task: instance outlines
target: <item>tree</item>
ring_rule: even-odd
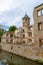
[[[5,29],[0,29],[0,41],[1,43],[1,38],[3,34],[4,30]]]
[[[0,36],[2,36],[4,31],[4,29],[0,29]]]
[[[10,26],[8,31],[11,32],[16,30],[18,28],[15,26]]]

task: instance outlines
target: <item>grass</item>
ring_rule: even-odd
[[[36,59],[35,61],[39,63],[42,63],[43,65],[43,60]]]

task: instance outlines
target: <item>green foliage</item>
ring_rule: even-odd
[[[0,41],[1,43],[1,38],[3,34],[4,30],[5,29],[0,29]]]
[[[4,29],[0,29],[0,36],[2,36],[4,31]]]
[[[37,59],[34,61],[41,63],[43,63],[43,61],[38,59]]]
[[[11,32],[11,31],[15,31],[17,29],[16,26],[10,26],[8,31]]]
[[[0,43],[1,41],[1,36],[0,38]]]

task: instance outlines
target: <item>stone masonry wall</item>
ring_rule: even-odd
[[[3,43],[4,44],[0,43],[2,47],[3,50],[14,53],[15,54],[28,58],[35,60],[33,59],[39,59],[43,60],[43,48],[37,48],[32,46],[20,45],[11,44],[7,44]]]

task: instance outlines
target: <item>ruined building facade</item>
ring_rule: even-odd
[[[35,46],[42,47],[43,45],[43,4],[40,5],[34,8],[34,15],[33,13],[34,21],[34,38]]]
[[[26,13],[25,15],[22,19],[22,24],[23,22],[22,28],[17,29],[15,32],[5,32],[2,37],[2,43],[7,43],[8,41],[8,43],[21,44],[29,45],[33,45],[37,47],[43,47],[43,4],[40,5],[34,8],[33,15],[34,21],[34,25],[30,25],[30,19]]]
[[[35,42],[34,41],[33,37],[34,37],[33,33],[33,29],[31,28],[34,26],[30,26],[30,19],[26,13],[25,15],[22,19],[22,24],[23,22],[22,28],[17,29],[15,32],[5,32],[2,37],[2,43],[8,43],[21,44],[30,45]]]

